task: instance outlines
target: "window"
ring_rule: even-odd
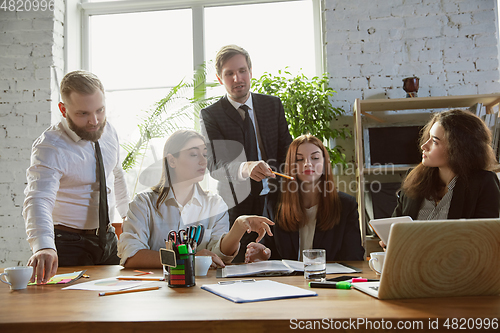
[[[299,73],[300,69],[307,76],[315,76],[322,72],[322,54],[319,0],[278,1],[274,0],[249,0],[247,4],[233,4],[229,1],[216,0],[166,1],[108,1],[95,0],[80,4],[83,11],[81,57],[82,67],[91,71],[100,77],[105,87],[108,118],[117,130],[121,144],[129,143],[138,137],[139,131],[137,125],[143,112],[167,94],[169,90],[183,79],[189,80],[196,65],[207,62],[209,73],[208,82],[216,82],[213,60],[219,48],[227,44],[237,44],[248,50],[252,58],[253,77],[259,77],[265,72],[274,73],[288,66],[290,71]],[[151,143],[142,165],[142,171],[161,157],[166,137]],[[127,172],[127,183],[130,192],[139,192],[153,184],[135,184],[139,169]],[[212,96],[219,96],[225,93],[223,86],[207,92]],[[183,125],[197,129],[197,120]],[[121,159],[125,157],[125,151],[121,150]]]

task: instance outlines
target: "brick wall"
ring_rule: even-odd
[[[404,98],[406,94],[402,88],[403,78],[415,75],[420,78],[419,97],[436,96],[481,94],[496,93],[500,91],[499,52],[497,0],[348,0],[325,0],[325,10],[324,15],[326,23],[325,44],[327,59],[327,70],[331,76],[330,85],[338,92],[333,103],[352,114],[352,104],[356,98]],[[346,149],[349,161],[354,162],[354,143],[351,139],[337,142]],[[343,117],[333,126],[353,126],[352,116]],[[351,174],[349,181],[355,179]]]
[[[21,214],[26,182],[26,170],[29,165],[29,159],[32,143],[51,123],[51,111],[57,110],[58,95],[56,74],[59,79],[63,76],[64,14],[64,0],[56,0],[54,11],[5,12],[0,10],[0,168],[0,266],[5,267],[25,264],[31,253],[26,237],[24,222]]]

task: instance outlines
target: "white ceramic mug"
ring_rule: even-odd
[[[385,256],[385,252],[371,252],[370,255],[369,265],[372,270],[377,274],[382,274],[382,272]]]
[[[33,271],[33,266],[19,266],[17,267],[12,267],[4,269],[4,272],[0,274],[0,281],[9,285],[10,285],[11,290],[16,290],[25,289],[32,275]],[[3,279],[3,276],[5,276],[6,280]]]
[[[206,276],[210,267],[212,263],[212,257],[210,256],[195,256],[195,276]]]

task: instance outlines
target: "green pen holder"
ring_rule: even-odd
[[[164,267],[164,277],[168,282],[168,286],[173,288],[184,287],[191,287],[195,286],[195,278],[194,259],[195,253],[188,253],[182,254],[176,253],[176,267]]]

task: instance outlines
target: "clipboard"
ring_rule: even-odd
[[[305,297],[317,296],[316,292],[304,289],[294,286],[270,280],[258,280],[251,279],[247,280],[222,281],[217,284],[202,285],[201,288],[214,294],[236,303],[243,303],[263,301]]]

